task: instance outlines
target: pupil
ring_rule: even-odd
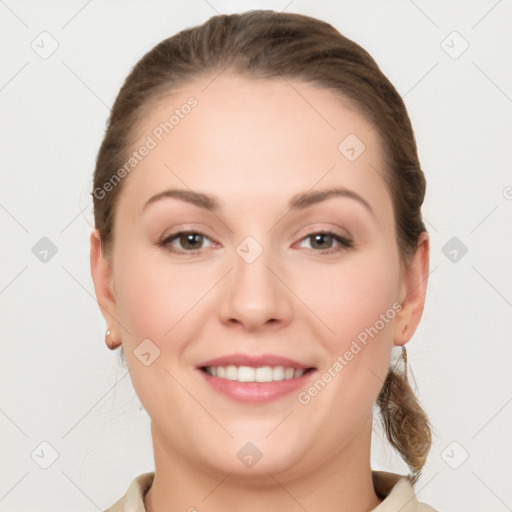
[[[318,234],[320,235],[315,235],[314,238],[315,242],[314,243],[316,244],[318,239],[330,238],[330,235],[322,234]]]
[[[184,235],[185,240],[185,244],[184,244],[186,247],[190,245],[194,245],[194,238],[201,236],[202,235],[194,234],[188,234]],[[193,246],[192,248],[194,248]],[[196,241],[197,243],[197,240]],[[190,241],[190,244],[189,243]]]

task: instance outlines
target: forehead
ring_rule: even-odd
[[[152,147],[137,164],[126,185],[126,193],[143,201],[166,185],[211,192],[221,197],[229,184],[230,198],[248,206],[261,202],[263,194],[267,200],[287,191],[286,199],[298,192],[318,186],[341,185],[365,192],[370,201],[390,201],[382,177],[384,171],[378,134],[348,100],[326,88],[285,78],[261,79],[247,78],[228,71],[216,76],[205,76],[182,85],[149,106],[137,127],[134,150],[145,144]]]

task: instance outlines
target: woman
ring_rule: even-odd
[[[426,461],[431,442],[429,421],[408,383],[405,345],[415,332],[423,312],[429,264],[429,238],[420,214],[426,184],[418,159],[413,131],[402,99],[366,51],[326,23],[303,15],[253,10],[243,14],[215,16],[202,25],[181,32],[157,45],[134,66],[116,99],[96,163],[93,192],[96,228],[91,235],[91,267],[97,298],[107,323],[106,343],[111,350],[120,347],[137,394],[150,417],[156,471],[139,475],[109,511],[240,510],[433,511],[415,497],[414,486]],[[408,476],[370,469],[373,407],[378,405],[388,439],[412,470]],[[402,360],[390,364],[393,346],[402,347]]]

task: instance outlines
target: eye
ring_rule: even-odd
[[[206,235],[200,232],[192,231],[179,231],[166,237],[158,243],[158,245],[164,247],[171,252],[178,253],[189,253],[193,254],[197,251],[203,250],[202,244],[204,240],[211,240]],[[173,242],[177,242],[181,247],[182,251],[174,245]]]
[[[179,231],[168,236],[161,240],[158,245],[165,248],[170,252],[187,254],[191,256],[199,252],[203,249],[202,245],[205,240],[211,240],[208,236],[200,232],[194,231]],[[333,254],[353,247],[353,242],[347,238],[332,231],[317,231],[306,236],[300,241],[311,240],[310,250],[320,254]],[[337,249],[332,246],[336,243],[341,247]],[[176,243],[181,246],[176,248]]]
[[[311,241],[311,250],[321,254],[332,254],[353,247],[353,241],[332,231],[320,231],[318,232],[311,233],[302,239],[302,241],[310,239]],[[342,246],[341,248],[332,250],[333,243],[335,242]]]

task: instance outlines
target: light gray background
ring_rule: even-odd
[[[0,92],[2,111],[0,220],[2,228],[0,287],[2,349],[0,414],[2,461],[0,511],[101,511],[122,496],[134,476],[154,469],[148,418],[133,391],[126,371],[104,344],[104,323],[95,300],[89,265],[89,235],[92,224],[90,193],[94,162],[110,107],[127,73],[139,58],[159,41],[184,28],[202,23],[212,15],[261,8],[303,13],[324,19],[368,50],[404,98],[412,120],[428,185],[424,214],[431,237],[431,270],[426,307],[420,328],[407,347],[420,398],[435,427],[432,451],[424,473],[416,488],[420,499],[443,511],[512,511],[511,468],[511,311],[512,211],[511,138],[512,98],[511,37],[512,6],[510,1],[282,1],[248,1],[194,0],[186,2],[72,0],[39,2],[0,0],[1,39]],[[406,473],[406,467],[375,431],[372,467]],[[44,263],[31,250],[42,237],[48,237],[59,251]],[[453,262],[442,250],[454,236],[467,247],[468,253]],[[51,37],[59,46],[47,59],[39,54],[52,48]],[[41,442],[49,443],[59,456],[46,470],[39,466],[52,462],[52,449]],[[470,46],[460,56],[465,39]]]

